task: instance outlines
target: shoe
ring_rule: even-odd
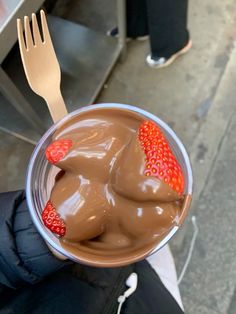
[[[117,38],[119,37],[118,28],[116,27],[112,29],[108,31],[107,32],[107,36],[114,37],[112,38]],[[127,37],[127,41],[129,41],[133,39],[140,41],[144,41],[148,39],[149,37],[149,35],[144,35],[146,36],[131,37]]]
[[[154,68],[161,68],[166,67],[170,65],[180,56],[188,52],[192,46],[192,42],[193,41],[189,40],[186,46],[168,58],[168,59],[164,57],[154,58],[149,54],[146,59],[146,62],[149,67]]]

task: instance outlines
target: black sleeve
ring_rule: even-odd
[[[38,282],[45,277],[53,272],[58,270],[68,264],[59,260],[52,255],[47,246],[35,228],[29,214],[24,193],[23,191],[0,193],[0,284],[12,288],[17,288],[26,284],[33,284]]]

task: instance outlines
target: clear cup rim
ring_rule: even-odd
[[[162,128],[172,136],[183,156],[187,171],[188,175],[188,181],[187,194],[192,196],[193,186],[193,178],[192,169],[189,157],[184,145],[176,134],[164,121],[153,114],[145,110],[135,106],[131,105],[115,103],[103,103],[101,104],[95,104],[80,108],[70,113],[49,128],[42,137],[37,144],[31,156],[27,170],[26,175],[26,197],[31,217],[37,229],[46,242],[53,247],[56,251],[77,262],[78,260],[74,256],[64,249],[58,245],[53,240],[49,235],[46,229],[42,227],[37,214],[36,210],[34,208],[33,196],[31,192],[31,185],[33,169],[36,158],[46,139],[53,134],[56,130],[58,128],[75,116],[79,114],[90,110],[97,109],[113,109],[113,108],[129,110],[135,112],[142,115],[147,118],[154,121]],[[168,234],[151,252],[147,252],[147,256],[157,251],[167,243],[173,236],[179,228],[178,226],[174,226]],[[91,265],[90,261],[85,262],[86,263]],[[84,261],[80,261],[82,263]]]

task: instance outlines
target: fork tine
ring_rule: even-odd
[[[27,50],[28,50],[33,47],[33,41],[30,27],[29,20],[28,16],[25,16],[24,19],[25,36],[26,40],[26,44]]]
[[[43,10],[40,10],[41,21],[43,34],[43,38],[44,42],[49,44],[51,41],[51,39],[47,23],[45,13]]]
[[[35,46],[36,46],[42,42],[42,39],[40,33],[38,24],[37,19],[35,13],[33,13],[32,16],[32,20],[33,32],[34,42]]]
[[[17,29],[18,39],[21,55],[24,59],[24,56],[26,53],[25,38],[24,40],[23,32],[22,23],[20,19],[17,19]]]

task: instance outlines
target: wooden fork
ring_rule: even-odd
[[[62,97],[60,88],[61,76],[60,68],[52,43],[44,11],[40,11],[42,29],[43,39],[41,36],[35,13],[32,14],[32,33],[31,30],[28,16],[24,16],[24,34],[21,20],[17,18],[17,28],[20,51],[25,73],[29,84],[32,90],[46,101],[52,118],[55,123],[67,114],[67,110],[64,101]]]

